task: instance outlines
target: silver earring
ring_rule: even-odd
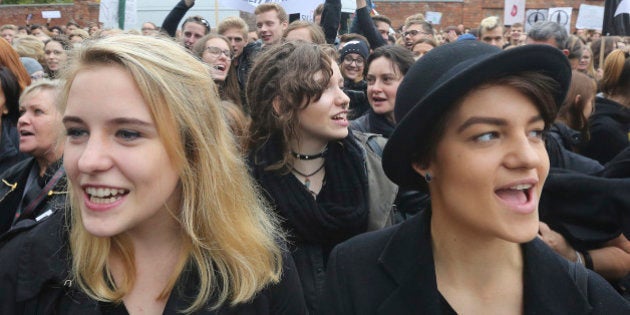
[[[427,183],[430,183],[432,179],[432,177],[430,173],[428,171],[426,174],[425,172],[424,178]]]

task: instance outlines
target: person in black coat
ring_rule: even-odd
[[[383,169],[398,186],[429,191],[432,206],[414,218],[389,229],[359,236],[337,246],[331,253],[325,295],[321,302],[322,314],[454,314],[458,313],[533,314],[621,314],[630,312],[630,305],[596,274],[579,265],[565,261],[537,238],[539,226],[538,203],[549,169],[549,159],[545,148],[544,134],[554,120],[556,107],[564,98],[570,82],[571,71],[566,57],[557,49],[542,45],[527,45],[504,51],[480,42],[462,41],[441,46],[431,51],[412,66],[399,88],[395,112],[398,123],[383,152]]]
[[[19,222],[25,220],[41,221],[54,212],[64,208],[66,195],[65,182],[65,173],[61,163],[63,151],[63,144],[59,141],[64,130],[61,121],[61,111],[57,99],[61,88],[58,81],[42,80],[27,87],[22,94],[19,101],[21,115],[18,121],[18,131],[20,135],[20,151],[32,156],[16,165],[0,175],[0,234],[4,233]]]
[[[226,122],[221,105],[207,67],[184,49],[169,39],[134,35],[120,35],[104,38],[80,47],[68,70],[61,99],[66,137],[63,160],[68,180],[68,210],[56,212],[52,218],[23,233],[9,235],[0,249],[0,314],[99,314],[124,313],[208,314],[219,313],[242,314],[307,314],[295,266],[285,249],[284,236],[275,218],[262,200]]]
[[[604,65],[604,75],[600,82],[600,88],[604,96],[596,98],[594,113],[589,118],[591,140],[581,147],[580,152],[588,157],[598,160],[601,164],[605,164],[630,145],[630,58],[627,52],[620,50],[613,50],[606,58]]]

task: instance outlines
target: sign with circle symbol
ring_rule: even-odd
[[[559,10],[554,12],[550,15],[550,16],[549,20],[557,23],[564,26],[565,25],[569,23],[569,15],[564,11]]]
[[[526,10],[525,17],[526,15],[525,24],[525,29],[526,33],[536,22],[543,21],[547,21],[548,11],[547,9],[528,9],[530,10]]]

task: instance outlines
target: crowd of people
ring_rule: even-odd
[[[625,38],[578,30],[573,35],[556,22],[540,21],[525,32],[523,24],[503,25],[499,17],[488,17],[468,29],[462,25],[438,29],[417,12],[398,27],[384,15],[372,15],[369,1],[359,0],[348,32],[339,33],[342,25],[341,0],[326,0],[315,9],[313,21],[292,20],[279,3],[258,4],[253,29],[241,17],[228,17],[213,26],[201,15],[186,16],[196,1],[180,0],[160,24],[145,22],[140,30],[101,29],[98,24],[0,26],[0,286],[0,314],[523,314],[630,314],[630,52]]]

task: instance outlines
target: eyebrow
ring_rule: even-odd
[[[112,125],[136,125],[142,127],[153,127],[153,124],[145,121],[133,118],[126,118],[122,117],[120,118],[116,118],[111,120],[106,123]],[[85,123],[81,118],[74,116],[65,116],[62,120],[63,123],[73,122],[74,123]]]
[[[457,129],[457,133],[460,133],[471,126],[477,124],[482,124],[500,126],[504,126],[508,125],[508,121],[504,119],[499,118],[487,117],[480,117],[476,116],[468,119]],[[528,121],[528,125],[543,120],[542,115],[538,115],[531,117]]]

